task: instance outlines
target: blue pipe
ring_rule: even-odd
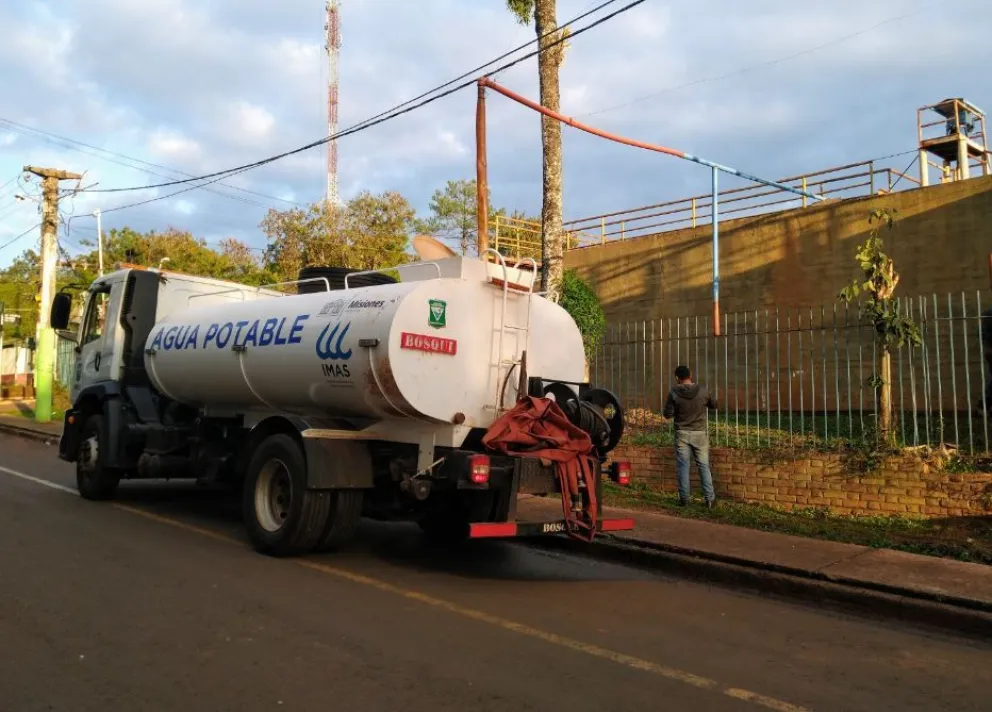
[[[738,170],[727,166],[685,153],[683,156],[686,159],[745,179],[789,192],[819,201],[826,200],[823,196],[819,195],[781,183],[764,179]]]

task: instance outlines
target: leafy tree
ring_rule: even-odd
[[[919,345],[922,341],[918,325],[908,316],[902,313],[900,302],[893,297],[900,278],[890,257],[883,252],[883,242],[879,236],[882,226],[891,231],[895,220],[895,211],[888,208],[874,210],[869,214],[870,236],[857,250],[856,259],[863,274],[863,281],[857,279],[841,291],[839,297],[843,301],[849,303],[857,300],[862,293],[866,300],[859,304],[859,317],[873,327],[879,355],[878,372],[872,376],[870,384],[875,390],[878,403],[879,431],[886,444],[893,445],[895,441],[895,430],[893,426],[892,397],[891,352],[906,344]]]
[[[563,273],[564,249],[562,194],[562,151],[560,122],[542,115],[543,175],[542,234],[542,288],[552,300],[557,301]],[[568,29],[557,30],[556,0],[506,0],[507,6],[521,24],[528,25],[533,21],[539,41],[538,69],[541,104],[548,109],[560,111],[559,69],[564,59]]]
[[[410,233],[414,226],[415,212],[404,197],[394,192],[386,192],[379,195],[363,192],[343,206],[332,205],[325,202],[314,203],[305,209],[299,208],[284,211],[270,210],[260,225],[270,242],[266,257],[267,270],[279,281],[294,280],[301,268],[314,265],[326,265],[365,269],[378,269],[406,262],[410,259],[406,252]]]
[[[103,237],[105,271],[114,270],[119,262],[157,268],[162,263],[163,268],[194,275],[211,277],[249,284],[261,284],[265,279],[260,257],[255,257],[248,246],[233,238],[226,238],[220,242],[219,249],[213,249],[201,238],[197,238],[189,232],[170,227],[163,232],[152,231],[141,233],[126,226],[105,231]],[[98,277],[98,254],[93,241],[85,240],[80,244],[92,249],[89,253],[73,258],[70,262],[77,281],[87,284]],[[161,263],[167,257],[169,262]]]
[[[588,283],[580,277],[574,269],[564,271],[561,287],[561,294],[559,304],[572,316],[582,335],[585,351],[587,358],[591,358],[600,342],[605,331],[605,315],[597,295]]]
[[[416,231],[447,240],[456,242],[462,255],[477,254],[478,232],[477,183],[475,179],[448,180],[445,187],[434,192],[429,204],[431,215],[425,220],[417,220]],[[493,209],[490,200],[490,233],[493,233],[493,220],[498,211]]]

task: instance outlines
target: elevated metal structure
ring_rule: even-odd
[[[338,64],[341,40],[340,31],[340,20],[339,16],[340,6],[339,0],[328,0],[325,5],[326,15],[325,28],[325,47],[328,57],[328,136],[332,136],[337,132],[338,116],[338,91],[339,71]],[[326,200],[332,204],[337,204],[339,199],[338,194],[337,167],[337,143],[335,139],[328,142]]]
[[[988,153],[984,111],[962,98],[948,98],[938,103],[918,109],[918,127],[920,175],[922,186],[930,185],[930,168],[935,166],[941,173],[940,183],[969,179],[973,168],[981,169],[981,175],[989,175],[992,171],[992,159]],[[931,161],[931,156],[940,161]]]

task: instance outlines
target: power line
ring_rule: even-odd
[[[547,36],[564,28],[619,0],[607,0],[595,8],[574,18],[555,29],[483,65],[399,105],[330,136],[326,136],[303,146],[257,161],[228,169],[185,179],[156,184],[120,188],[94,189],[87,191],[93,193],[107,193],[146,190],[177,185],[214,178],[214,180],[171,194],[120,207],[115,210],[142,205],[206,185],[251,169],[257,168],[370,128],[437,101],[474,84],[478,76],[437,94],[436,92],[451,86],[460,80],[486,68]],[[504,71],[591,29],[645,2],[645,0],[634,0],[620,8],[567,35],[561,37],[545,47],[529,53],[488,72],[482,76],[489,76]]]
[[[26,230],[11,240],[0,247],[0,251],[10,246],[34,230],[41,226],[40,221],[39,223]]]
[[[748,66],[725,74],[698,79],[683,84],[670,87],[617,104],[594,111],[576,115],[576,118],[593,116],[623,108],[669,93],[706,83],[723,80],[769,66],[773,66],[847,41],[870,32],[882,26],[923,13],[924,9],[886,19],[862,30],[835,39],[820,45],[797,52],[786,56]]]
[[[109,157],[114,156],[181,175],[192,176],[194,175],[171,167],[150,162],[118,152],[102,148],[80,141],[0,117],[0,125],[7,125],[13,130],[28,136],[35,134],[51,143],[118,165],[168,179],[172,177],[146,168]],[[298,202],[227,184],[220,184],[228,188],[268,199],[300,206]],[[263,203],[239,196],[231,195],[218,190],[210,190],[209,192],[234,200],[261,207],[267,207]],[[109,155],[102,156],[83,150],[83,148],[92,149]]]
[[[17,173],[10,179],[1,185],[0,186],[0,196],[4,193],[6,188],[17,180],[21,173]]]

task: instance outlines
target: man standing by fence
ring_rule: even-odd
[[[707,408],[716,409],[717,403],[706,387],[692,381],[689,366],[679,365],[674,374],[679,383],[670,390],[663,411],[663,417],[674,420],[678,489],[681,506],[688,505],[690,497],[689,464],[690,454],[694,459],[698,468],[702,488],[707,507],[712,507],[716,499],[709,462],[709,443],[707,427]]]

